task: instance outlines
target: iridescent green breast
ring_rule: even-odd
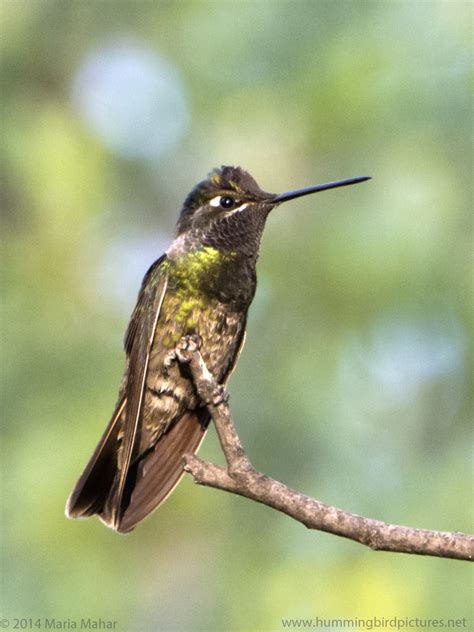
[[[168,277],[168,283],[166,296],[163,304],[160,322],[166,333],[163,337],[163,345],[168,348],[173,347],[182,335],[194,333],[200,333],[206,335],[204,323],[212,323],[220,312],[218,308],[220,295],[226,270],[236,257],[235,253],[224,253],[212,247],[204,247],[200,249],[184,253],[175,259],[167,260],[162,267],[166,270]]]
[[[204,246],[197,250],[184,253],[175,260],[167,261],[169,280],[169,287],[175,287],[178,293],[183,296],[209,291],[217,284],[224,268],[228,267],[237,257],[237,253],[233,252],[223,252],[215,248],[208,246]]]
[[[179,299],[183,301],[183,310],[189,309],[186,303],[192,300],[197,301],[203,308],[213,298],[219,299],[221,294],[226,291],[228,285],[232,283],[232,279],[238,267],[237,252],[224,252],[209,246],[204,246],[198,249],[183,253],[178,258],[169,260],[165,264],[168,275],[168,289]]]

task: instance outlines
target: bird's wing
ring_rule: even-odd
[[[143,317],[147,312],[151,305],[150,305],[153,292],[153,283],[162,276],[162,271],[159,269],[166,260],[166,254],[162,254],[150,267],[143,278],[136,305],[132,313],[124,338],[124,350],[129,357],[138,330],[143,321]]]
[[[150,268],[144,278],[137,302],[125,338],[125,346],[128,356],[128,373],[124,391],[126,399],[125,419],[120,456],[118,466],[119,472],[117,482],[113,493],[107,504],[106,513],[110,510],[110,519],[113,526],[117,529],[121,516],[121,509],[124,489],[131,461],[139,444],[137,437],[144,398],[146,379],[151,349],[167,286],[168,279],[167,270],[163,264],[167,256],[163,255]]]
[[[130,500],[124,510],[117,528],[118,532],[127,533],[134,529],[136,525],[145,519],[163,503],[173,491],[180,481],[184,474],[184,454],[196,454],[204,438],[211,417],[206,407],[200,407],[195,410],[186,412],[181,418],[162,434],[151,452],[141,461],[136,462],[131,465],[127,482],[131,489]],[[245,340],[245,327],[244,325],[237,347],[235,355],[231,358],[222,378],[223,384],[227,382],[237,362]]]

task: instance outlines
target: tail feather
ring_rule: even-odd
[[[66,507],[66,515],[70,518],[83,518],[97,514],[106,525],[122,533],[130,532],[134,527],[162,504],[175,488],[184,474],[183,454],[195,453],[199,448],[205,435],[209,419],[208,411],[201,409],[187,413],[166,432],[159,439],[154,447],[143,457],[131,464],[126,475],[124,492],[121,498],[121,507],[115,507],[116,489],[119,476],[117,457],[119,444],[120,420],[124,411],[126,399],[122,397],[101,439],[68,500]]]
[[[129,498],[127,506],[123,507],[119,519],[117,530],[122,533],[126,533],[130,531],[163,503],[176,487],[184,474],[184,467],[183,454],[197,452],[205,436],[209,417],[207,411],[203,409],[187,413],[164,434],[160,438],[152,451],[143,459],[131,467],[127,479],[124,499]]]

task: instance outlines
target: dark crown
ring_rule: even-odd
[[[262,199],[267,196],[260,188],[254,179],[250,174],[239,167],[223,166],[221,168],[215,169],[209,174],[208,178],[200,182],[192,191],[185,200],[184,207],[196,209],[201,206],[220,193],[233,193],[241,197],[256,199]]]

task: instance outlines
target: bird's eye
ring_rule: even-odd
[[[210,206],[215,207],[220,207],[224,209],[231,209],[236,207],[240,203],[231,196],[217,196],[209,201]]]
[[[233,198],[228,196],[222,196],[220,200],[220,205],[222,208],[229,209],[233,207],[235,202]]]

